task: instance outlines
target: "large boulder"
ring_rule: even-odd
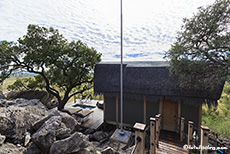
[[[50,154],[66,154],[76,152],[89,146],[89,144],[86,140],[85,136],[82,133],[76,132],[74,134],[67,138],[62,140],[55,141],[52,145],[50,149]]]
[[[29,100],[34,99],[38,99],[48,108],[54,107],[55,106],[50,106],[49,102],[53,99],[53,95],[52,95],[45,91],[33,90],[26,90],[22,91],[14,91],[10,92],[7,96],[8,99],[12,99],[23,98]]]
[[[54,141],[56,141],[56,134],[59,129],[63,128],[63,125],[61,121],[62,120],[60,116],[53,116],[47,120],[39,129],[37,132],[32,135],[32,139],[33,143],[35,143],[42,151],[47,152],[48,152],[50,148]]]
[[[16,142],[14,143],[19,143],[23,142],[26,132],[31,130],[31,128],[34,122],[38,120],[46,114],[47,110],[45,106],[38,100],[27,100],[23,99],[9,100],[2,100],[4,99],[0,100],[0,134],[5,135],[7,139]]]
[[[51,110],[46,116],[40,119],[34,123],[33,128],[36,132],[32,135],[32,140],[42,151],[47,152],[48,152],[52,144],[57,140],[61,140],[69,137],[75,130],[75,128],[78,124],[76,120],[73,117],[66,113],[58,110]]]
[[[64,112],[62,112],[58,110],[52,110],[48,115],[35,122],[33,126],[34,129],[37,130],[43,125],[43,123],[49,119],[53,116],[59,116],[61,117],[61,121],[65,124],[67,128],[70,128],[72,134],[74,130],[78,123],[73,117],[68,114]]]
[[[25,154],[45,154],[33,143],[28,146],[26,151]]]
[[[5,144],[1,145],[0,150],[0,154],[25,154],[26,150],[26,148],[24,147],[15,145],[11,143],[3,143]]]
[[[4,112],[3,113],[1,109],[0,122],[0,133],[6,135],[8,137],[13,138],[13,137],[16,132],[15,128],[14,130],[16,124],[15,121],[12,121],[14,120],[9,118],[11,117],[8,117],[4,115],[3,116]]]

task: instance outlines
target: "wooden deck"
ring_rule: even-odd
[[[74,102],[68,103],[66,104],[65,109],[70,110],[68,111],[72,111],[77,110],[75,109],[77,108],[72,106],[77,104],[86,105],[95,106],[95,108],[90,110],[93,111],[88,117],[83,119],[83,121],[82,126],[87,128],[91,128],[96,130],[100,128],[100,127],[103,123],[104,119],[103,121],[103,113],[104,113],[102,109],[99,109],[96,105],[97,101],[96,100],[92,100],[85,102],[83,102],[79,100],[77,100],[75,104]],[[83,112],[89,109],[85,109],[81,108],[83,109],[78,113],[85,113]],[[81,121],[80,118],[81,120],[80,116],[78,120]]]
[[[187,151],[183,149],[183,146],[187,143],[183,142],[180,142],[179,137],[179,135],[173,132],[163,131],[161,131],[159,143],[159,148],[157,150],[157,154],[186,154],[187,152]]]
[[[96,130],[100,128],[100,127],[103,123],[103,110],[98,108],[99,107],[97,107],[93,109],[93,111],[89,117],[88,120],[83,123],[82,126],[87,128],[91,128]]]
[[[157,154],[185,154],[188,152],[182,148],[187,143],[183,142],[180,142],[179,137],[179,135],[174,132],[165,131],[161,130],[159,142],[159,148],[156,149]],[[102,126],[103,122],[103,115],[104,111],[103,110],[98,108],[96,105],[97,101],[94,101],[94,100],[85,104],[84,102],[83,104],[87,105],[92,105],[96,106],[92,111],[93,111],[90,115],[87,120],[83,122],[82,126],[87,128],[91,128],[96,130],[100,128]],[[71,103],[67,105],[67,108],[71,107],[76,103]],[[86,109],[82,109],[82,113],[84,110]]]

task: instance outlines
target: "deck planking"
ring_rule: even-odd
[[[161,132],[159,143],[159,148],[157,150],[157,154],[186,154],[187,152],[187,151],[183,149],[183,147],[186,143],[185,142],[181,142],[179,139],[179,135],[174,132],[162,131]]]
[[[80,100],[76,100],[76,102],[71,102],[66,104],[65,109],[66,109],[73,112],[73,111],[78,109],[75,109],[79,107],[72,107],[77,104],[86,105],[95,106],[95,108],[93,109],[90,110],[93,111],[89,116],[83,119],[83,121],[82,126],[87,128],[91,128],[97,130],[100,128],[104,121],[104,114],[103,116],[104,111],[101,109],[100,109],[96,106],[97,100],[84,101]],[[87,110],[89,109],[86,109],[80,108],[83,109],[78,113],[82,113]],[[80,121],[82,121],[79,119],[81,119],[80,117],[76,118]]]
[[[84,127],[93,129],[98,130],[103,123],[104,119],[103,121],[103,110],[98,108],[99,107],[96,107],[88,118],[88,120],[83,123],[82,126]]]

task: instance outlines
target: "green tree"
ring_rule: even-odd
[[[68,42],[56,29],[52,28],[48,29],[44,27],[40,27],[36,25],[29,25],[27,30],[27,34],[21,38],[20,37],[16,43],[4,41],[0,41],[0,80],[1,82],[8,78],[12,72],[20,70],[30,72],[37,74],[41,76],[45,84],[45,88],[48,92],[56,97],[59,103],[58,108],[60,110],[62,110],[69,99],[73,96],[77,94],[81,94],[86,91],[92,88],[93,76],[93,72],[95,63],[101,60],[101,54],[97,52],[94,48],[90,48],[85,44],[80,41],[76,41]],[[64,96],[61,96],[60,91],[64,91]]]
[[[177,74],[179,77],[181,87],[192,88],[202,88],[201,85],[207,89],[214,89],[216,84],[221,84],[223,83],[221,79],[224,79],[229,76],[230,60],[230,0],[216,0],[214,4],[206,7],[207,8],[202,7],[198,8],[198,13],[193,16],[192,18],[183,20],[183,25],[175,41],[168,52],[166,52],[165,58],[169,59],[171,64],[170,68],[171,72]]]

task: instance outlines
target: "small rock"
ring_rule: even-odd
[[[94,141],[98,141],[99,142],[103,140],[108,138],[108,134],[102,131],[98,131],[94,133],[93,134],[91,140],[92,138],[96,140]]]
[[[100,143],[95,141],[90,142],[96,147],[99,147],[100,145]]]
[[[119,154],[119,152],[117,152],[113,149],[110,147],[108,147],[102,151],[101,150],[101,154]]]
[[[87,134],[85,135],[89,134],[93,134],[95,131],[95,129],[88,128],[88,129],[83,132],[83,134]]]
[[[75,154],[99,154],[96,150],[96,149],[91,146],[91,147],[80,149],[76,152],[73,153]]]
[[[0,146],[3,144],[6,138],[5,136],[0,134]]]
[[[31,134],[28,132],[26,132],[25,135],[25,139],[24,146],[27,146],[30,141],[31,137]]]
[[[49,109],[52,109],[58,106],[58,101],[56,100],[52,100],[54,101],[50,101],[46,103],[46,107]]]
[[[70,136],[71,134],[71,129],[69,128],[62,128],[58,130],[56,136],[57,139],[59,140],[64,139]]]
[[[21,145],[19,144],[17,144],[17,147],[21,147]]]

